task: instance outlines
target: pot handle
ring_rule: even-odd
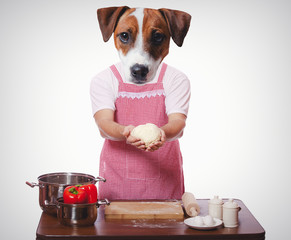
[[[39,186],[39,184],[32,182],[30,182],[26,181],[26,184],[32,188],[36,187],[34,186]]]
[[[55,203],[52,203],[47,200],[45,200],[44,203],[45,206],[48,207],[54,207],[59,208],[59,205]]]
[[[106,179],[102,177],[99,176],[94,179],[95,183],[101,181],[106,182]]]
[[[100,205],[110,205],[110,201],[109,203],[108,199],[104,198],[106,199],[97,201],[97,204],[96,204],[98,208]]]

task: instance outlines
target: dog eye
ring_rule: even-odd
[[[165,36],[162,34],[158,32],[153,32],[152,36],[152,40],[151,38],[153,44],[158,45],[162,43],[164,39]]]
[[[121,42],[126,43],[128,43],[129,39],[129,34],[127,32],[123,32],[119,34],[119,38]]]

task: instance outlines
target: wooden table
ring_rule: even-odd
[[[226,228],[222,226],[214,230],[201,231],[188,228],[182,221],[178,220],[114,220],[106,221],[104,218],[104,207],[100,207],[98,210],[98,218],[94,225],[86,227],[74,227],[64,226],[59,223],[56,217],[51,216],[43,212],[36,232],[37,240],[75,239],[82,240],[97,240],[124,239],[128,240],[135,239],[160,239],[174,240],[193,239],[207,239],[211,240],[224,239],[228,240],[235,239],[261,240],[265,239],[265,231],[247,208],[242,201],[235,199],[241,208],[239,215],[239,227],[235,228]],[[201,215],[203,216],[208,214],[208,199],[197,199],[198,202],[201,208]]]

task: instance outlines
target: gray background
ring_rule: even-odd
[[[291,118],[290,112],[291,40],[291,1],[274,0],[214,1],[161,0],[157,1],[80,1],[1,0],[0,5],[1,36],[0,41],[0,76],[1,136],[0,149],[2,187],[1,194],[2,217],[1,232],[8,239],[34,239],[41,211],[38,205],[38,189],[32,189],[25,185],[25,181],[37,181],[38,176],[45,173],[63,171],[83,172],[98,176],[98,161],[103,141],[92,118],[89,91],[90,80],[97,73],[119,60],[112,39],[107,43],[103,43],[96,18],[96,9],[114,5],[145,6],[153,8],[163,7],[187,11],[193,16],[191,26],[183,47],[179,48],[172,42],[169,56],[164,61],[183,71],[191,79],[192,95],[189,116],[181,144],[184,160],[186,190],[192,192],[198,198],[211,198],[215,195],[225,198],[231,197],[241,199],[251,211],[267,232],[267,239],[286,239],[290,222],[290,166],[291,148],[290,144]]]

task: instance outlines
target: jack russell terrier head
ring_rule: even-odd
[[[160,64],[169,51],[170,36],[176,44],[181,47],[190,25],[191,17],[190,15],[182,11],[166,9],[163,8],[158,10],[145,8],[131,8],[124,6],[122,7],[116,7],[102,8],[97,10],[97,15],[104,42],[108,42],[113,32],[115,46],[118,51],[122,63],[124,67],[124,71],[126,76],[126,80],[138,84],[143,84],[152,80],[155,76],[157,70]]]

